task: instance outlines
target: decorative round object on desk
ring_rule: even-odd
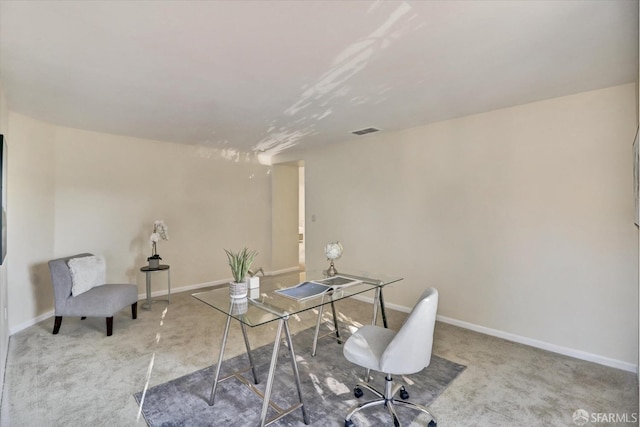
[[[333,276],[338,273],[334,265],[334,261],[342,256],[343,252],[343,248],[342,244],[338,241],[329,243],[325,247],[325,254],[328,260],[330,260],[330,265],[326,272],[327,276]]]

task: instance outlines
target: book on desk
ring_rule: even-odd
[[[294,286],[277,290],[275,292],[285,297],[299,301],[303,301],[321,296],[330,291],[335,291],[347,287],[362,283],[362,281],[344,276],[337,275],[323,279],[307,281],[300,283]]]

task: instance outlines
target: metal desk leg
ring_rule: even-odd
[[[292,368],[294,373],[299,400],[302,406],[301,407],[304,423],[308,425],[310,423],[308,414],[304,405],[299,374],[296,358],[293,345],[287,319],[284,322],[285,335],[287,340],[292,364]]]
[[[317,319],[311,355],[315,357],[316,353],[320,327],[324,304],[324,299],[327,294],[322,294],[322,302],[319,307],[319,311]],[[339,326],[333,299],[331,294],[328,294],[331,299],[330,303],[331,305],[333,320],[335,331],[336,337],[339,344],[342,344],[342,340],[340,338]]]
[[[145,273],[146,279],[146,292],[147,308],[151,310],[151,285],[150,274],[151,273],[147,272]]]
[[[171,294],[171,282],[170,273],[170,269],[167,269],[167,273],[168,277],[167,276],[168,284],[168,301],[167,299],[168,304],[170,304]]]
[[[340,338],[340,335],[338,321],[334,304],[334,301],[331,294],[330,296],[329,296],[331,299],[330,303],[332,311],[333,321],[334,324],[336,337],[339,344],[343,344]]]
[[[251,368],[254,379],[254,384],[259,384],[259,382],[255,369],[255,367],[248,338],[245,325],[243,322],[239,322],[241,326],[242,332],[244,337],[245,345]]]
[[[223,336],[220,351],[218,363],[216,370],[214,381],[211,392],[209,402],[210,407],[214,404],[214,400],[219,378],[221,369],[221,365],[223,360],[229,329],[231,318],[228,314]]]
[[[384,328],[388,328],[388,324],[387,321],[383,295],[382,286],[377,286],[376,291],[373,309],[373,318],[372,325],[376,325],[377,321],[378,305],[382,315],[383,324]]]
[[[387,324],[386,315],[384,307],[384,303],[382,291],[382,286],[378,286],[376,289],[373,308],[373,314],[372,325],[376,325],[377,319],[378,305],[380,305],[380,309],[382,314],[384,327],[387,328]],[[369,382],[370,378],[370,369],[366,369],[365,377],[364,378],[365,382]]]
[[[379,298],[380,310],[382,315],[383,325],[384,328],[388,328],[388,326],[385,309],[382,288],[381,286],[379,289]]]
[[[381,287],[377,287],[376,289],[373,306],[373,312],[372,325],[376,325],[377,321],[378,307],[380,299],[381,293]]]
[[[323,314],[324,300],[325,295],[323,293],[322,299],[322,303],[319,307],[319,312],[317,317],[317,321],[315,331],[312,348],[312,354],[311,352],[312,357],[315,357],[316,353],[318,338],[322,315]]]
[[[309,417],[304,406],[298,368],[288,323],[288,317],[284,317],[279,320],[274,345],[264,397],[261,414],[260,427],[264,427],[266,422],[267,412],[269,405],[277,363],[278,355],[282,337],[282,330],[285,329],[285,335],[289,349],[292,362],[292,366],[294,374],[301,408],[303,416],[304,423],[309,425]]]
[[[276,368],[283,326],[285,319],[281,318],[278,322],[278,326],[275,339],[269,371],[265,392],[263,399],[263,403],[261,412],[260,427],[264,427],[265,425],[273,384],[273,381]]]

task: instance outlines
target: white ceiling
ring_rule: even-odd
[[[103,132],[221,148],[274,153],[357,138],[349,132],[371,126],[390,131],[548,98],[638,81],[638,0],[550,1],[53,1],[0,1],[0,76],[10,110],[55,124]]]

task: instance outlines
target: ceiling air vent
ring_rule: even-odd
[[[363,135],[379,131],[380,130],[375,128],[369,127],[371,128],[360,129],[362,130],[353,131],[352,133],[356,135]]]

